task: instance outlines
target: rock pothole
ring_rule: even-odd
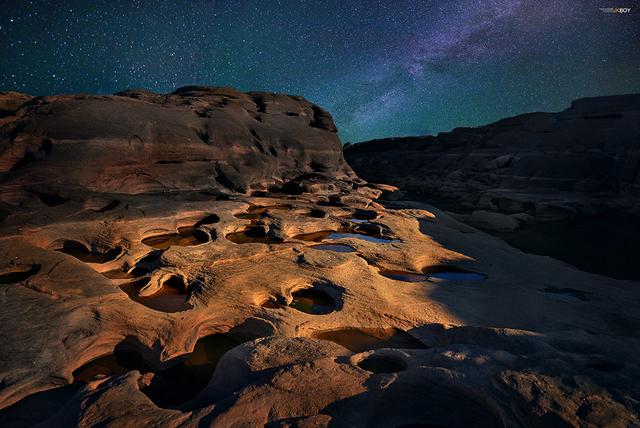
[[[409,282],[424,282],[428,280],[428,275],[411,272],[398,270],[379,269],[379,274],[387,278],[398,281]]]
[[[291,307],[299,311],[315,315],[322,315],[332,313],[336,308],[336,303],[330,295],[324,291],[316,288],[308,288],[295,291],[292,294],[293,299],[289,305]]]
[[[27,264],[29,265],[12,266],[7,269],[0,271],[0,284],[9,284],[21,282],[36,274],[41,270],[41,266],[38,264]]]
[[[183,278],[177,275],[174,275],[163,281],[159,290],[150,295],[140,295],[140,291],[148,284],[149,278],[143,278],[137,281],[126,283],[119,287],[134,301],[154,310],[170,313],[186,311],[192,309],[192,305],[188,303],[189,295],[188,288]]]
[[[172,233],[152,236],[142,239],[142,243],[153,248],[164,250],[172,246],[193,246],[202,244],[209,241],[209,235],[205,232],[193,226],[189,226],[185,227],[179,227],[177,233]]]
[[[332,251],[342,253],[349,253],[356,252],[356,249],[348,245],[344,244],[318,244],[320,245],[315,245],[309,248],[316,250],[323,251]]]
[[[591,293],[576,289],[572,288],[564,287],[548,286],[543,289],[544,292],[558,295],[561,297],[570,299],[575,300],[586,301],[590,300],[589,296]]]
[[[298,240],[314,242],[322,242],[328,240],[351,239],[357,239],[367,241],[367,242],[384,244],[389,243],[396,243],[401,242],[400,240],[386,237],[374,232],[363,233],[365,231],[355,231],[352,229],[340,229],[336,231],[332,230],[327,230],[303,234],[296,235],[292,238]]]
[[[451,265],[435,265],[424,268],[421,273],[408,271],[378,268],[378,272],[380,275],[393,280],[405,282],[416,283],[425,282],[433,280],[446,281],[483,281],[488,277],[484,274],[470,271]]]
[[[288,306],[305,313],[315,315],[323,315],[331,313],[337,309],[336,301],[326,291],[313,287],[311,288],[306,288],[295,291],[291,294],[292,299]],[[279,309],[287,306],[284,298],[276,298],[270,297],[261,304],[261,307],[269,309]]]
[[[407,369],[407,364],[403,361],[396,357],[377,355],[372,355],[364,359],[357,364],[361,369],[374,373],[379,374],[395,373],[403,371]]]
[[[154,370],[137,351],[117,346],[113,353],[93,360],[73,371],[74,383],[87,383],[102,376],[119,376],[135,369],[143,374],[151,374],[144,377],[144,382],[141,389],[157,406],[164,408],[177,408],[193,399],[209,382],[221,357],[227,352],[247,340],[251,340],[257,337],[246,337],[228,333],[217,333],[200,338],[196,343],[193,352],[179,356],[165,363],[166,369]]]
[[[63,242],[62,247],[56,250],[72,256],[82,261],[89,263],[96,263],[103,264],[114,260],[122,254],[122,248],[118,246],[105,251],[98,251],[90,250],[87,246],[77,241],[67,240]]]
[[[262,206],[250,205],[246,212],[234,214],[235,217],[239,219],[250,220],[258,220],[262,218],[267,216],[270,210],[290,210],[294,207],[290,205],[281,204],[276,205]]]
[[[471,271],[452,265],[434,265],[423,268],[422,272],[430,278],[449,281],[483,281],[487,279],[487,275],[480,273]]]
[[[356,353],[385,348],[408,349],[426,349],[429,347],[410,334],[403,330],[395,328],[366,328],[349,327],[338,329],[315,332],[310,336],[317,339],[332,341]]]
[[[267,233],[264,228],[257,226],[251,226],[243,230],[236,232],[229,233],[224,237],[235,244],[247,244],[251,243],[270,244],[278,244],[283,243],[282,239]]]
[[[372,210],[356,209],[353,213],[347,216],[348,220],[355,223],[365,223],[378,218],[379,214],[377,211]]]

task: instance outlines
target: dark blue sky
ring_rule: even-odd
[[[522,112],[561,110],[577,97],[640,92],[640,3],[636,1],[515,0],[405,1],[301,1],[297,0],[221,1],[124,1],[40,1],[0,0],[0,90],[15,90],[38,95],[75,92],[112,93],[128,88],[142,88],[165,93],[188,84],[231,86],[244,90],[260,90],[300,94],[332,111],[344,142],[383,137],[434,133],[458,126],[479,125]],[[631,7],[630,13],[606,13],[599,9],[606,6]]]

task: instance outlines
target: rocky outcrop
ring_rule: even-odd
[[[224,89],[185,89],[168,96],[133,91],[117,97],[64,97],[48,104],[32,99],[4,118],[10,132],[2,188],[4,215],[0,235],[0,427],[38,426],[279,427],[369,427],[438,426],[445,427],[638,426],[640,335],[640,288],[637,283],[586,274],[552,259],[525,254],[425,204],[393,209],[375,202],[382,192],[393,192],[392,186],[370,186],[356,179],[342,161],[329,116],[302,101],[285,96],[241,95]],[[264,158],[242,136],[253,114],[262,118],[263,141],[300,148],[297,156]],[[235,165],[226,186],[217,182],[215,164]],[[137,156],[125,138],[131,125],[142,139],[130,142],[147,156]],[[193,160],[203,152],[220,154],[205,168]],[[207,123],[208,145],[196,136],[200,119]],[[511,222],[495,215],[487,219],[498,228]],[[47,107],[58,120],[48,120]]]
[[[356,177],[343,159],[340,143],[331,115],[301,97],[267,93],[242,93],[232,88],[184,87],[166,95],[136,90],[127,91],[111,96],[80,95],[33,97],[16,93],[0,93],[0,170],[4,200],[17,198],[16,191],[23,189],[69,198],[75,191],[130,194],[188,191],[227,192],[246,192],[282,186],[290,181],[309,176],[317,180],[352,179]]]
[[[569,108],[559,113],[531,113],[501,120],[492,124],[475,128],[460,128],[433,136],[383,139],[356,144],[345,148],[345,156],[358,175],[368,181],[389,183],[409,192],[455,199],[461,209],[498,211],[507,214],[526,213],[540,220],[556,219],[569,216],[591,215],[610,209],[638,212],[640,197],[640,94],[578,99]]]

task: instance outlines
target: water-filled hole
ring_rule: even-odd
[[[226,239],[237,244],[257,243],[268,244],[278,244],[284,241],[280,238],[268,235],[262,227],[252,226],[242,231],[230,233],[226,235]]]
[[[199,339],[191,353],[177,357],[168,362],[168,368],[160,370],[153,370],[135,350],[116,348],[112,354],[106,355],[93,360],[73,371],[74,383],[86,383],[92,381],[99,375],[112,376],[122,375],[133,370],[137,370],[142,373],[155,373],[150,383],[140,389],[157,405],[164,408],[173,408],[191,400],[207,385],[220,359],[226,352],[242,343],[246,339],[232,334],[213,334]]]
[[[72,256],[82,261],[90,263],[105,263],[115,259],[122,253],[122,247],[116,247],[104,252],[91,251],[86,246],[79,242],[70,240],[68,240],[63,242],[63,247],[57,250],[55,250]]]
[[[379,215],[377,211],[371,210],[357,209],[351,214],[350,219],[351,221],[360,222],[364,222],[376,219]]]
[[[331,251],[343,253],[349,253],[357,251],[352,247],[348,245],[344,244],[321,244],[310,247],[315,250],[327,251]]]
[[[102,272],[102,275],[110,279],[131,279],[137,277],[129,272],[127,272],[121,269],[113,269],[115,270],[105,271],[107,272]]]
[[[334,311],[336,307],[335,301],[331,297],[329,294],[321,290],[313,288],[308,288],[296,291],[292,293],[293,299],[289,306],[302,312],[315,315],[321,315],[330,313]]]
[[[548,286],[543,289],[544,292],[549,293],[556,294],[565,297],[582,301],[588,301],[589,299],[588,297],[591,293],[576,289],[572,288],[562,288],[554,286]]]
[[[321,231],[310,233],[297,235],[292,238],[299,240],[315,242],[322,242],[326,240],[349,239],[358,239],[375,243],[388,243],[401,242],[396,239],[387,238],[377,235],[354,232],[348,229],[341,229],[337,231]]]
[[[277,204],[279,205],[261,206],[251,205],[246,212],[234,214],[236,218],[248,220],[257,220],[261,218],[266,217],[270,210],[276,211],[277,210],[290,210],[294,208],[290,205],[282,204]]]
[[[142,243],[154,248],[163,250],[167,249],[171,246],[193,246],[208,242],[209,238],[207,234],[193,226],[178,228],[178,233],[172,233],[159,235],[143,238]]]
[[[317,332],[312,335],[314,338],[331,341],[340,345],[356,353],[385,348],[408,349],[428,349],[426,345],[405,331],[395,328],[360,328],[351,327],[339,329]]]
[[[41,268],[41,266],[37,264],[32,264],[19,267],[20,268],[16,267],[10,271],[6,272],[0,274],[0,284],[8,284],[17,283],[23,281],[39,272]]]
[[[487,276],[484,274],[470,271],[451,265],[435,265],[426,267],[421,271],[430,278],[451,281],[481,281],[486,280]]]
[[[193,227],[197,228],[198,227],[202,225],[208,225],[218,223],[220,220],[219,216],[215,214],[209,214],[197,222]]]
[[[132,370],[137,370],[142,373],[146,373],[151,371],[150,367],[143,360],[138,353],[130,350],[117,350],[112,354],[108,354],[95,359],[74,370],[72,374],[74,382],[79,383],[87,383],[95,379],[99,376],[116,376],[125,374]]]
[[[395,358],[384,356],[379,356],[375,355],[366,358],[358,363],[357,365],[364,370],[375,373],[394,373],[406,370],[407,366],[405,362]]]
[[[283,307],[286,305],[281,304],[274,299],[270,298],[266,300],[261,304],[261,307],[269,309],[278,309]]]
[[[121,285],[120,288],[134,301],[154,310],[171,313],[184,311],[194,308],[188,302],[189,294],[186,289],[183,279],[177,276],[172,276],[170,279],[165,281],[157,292],[148,296],[139,296],[139,290],[149,282],[147,278]]]
[[[387,278],[400,281],[409,282],[424,282],[428,280],[428,275],[397,270],[380,269],[379,274]]]
[[[324,211],[320,209],[316,208],[312,208],[309,212],[309,217],[316,218],[325,218],[327,215],[328,214]]]

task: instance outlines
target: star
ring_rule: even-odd
[[[74,92],[108,94],[136,87],[166,94],[183,85],[233,86],[241,90],[284,92],[301,95],[331,111],[343,142],[446,131],[455,127],[480,125],[528,111],[559,111],[578,97],[640,92],[640,10],[606,15],[595,2],[582,2],[579,8],[570,0],[511,0],[407,1],[367,0],[310,2],[297,0],[225,2],[209,0],[194,0],[185,4],[167,0],[153,1],[125,0],[91,3],[68,0],[35,0],[27,2],[7,2],[0,11],[0,90],[17,90],[39,95]]]

